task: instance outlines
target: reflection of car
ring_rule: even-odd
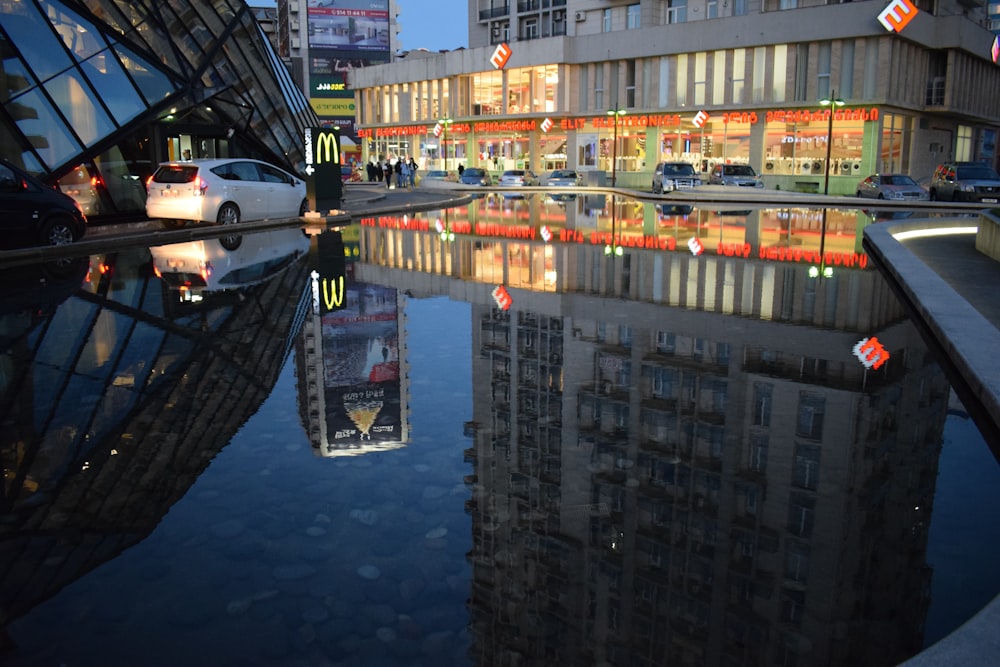
[[[551,172],[546,180],[546,185],[560,187],[573,186],[577,186],[581,184],[582,180],[581,176],[575,170],[559,169]]]
[[[224,243],[222,239],[207,239],[160,246],[150,248],[156,275],[166,282],[172,290],[177,290],[181,301],[199,301],[203,293],[248,287],[271,278],[309,250],[309,238],[297,227],[253,233],[235,237],[238,243]]]
[[[86,232],[86,218],[78,201],[55,188],[47,186],[26,172],[4,159],[0,159],[0,228],[2,235],[0,246],[7,248],[40,245],[63,245],[80,239]]]
[[[664,216],[675,216],[680,215],[685,216],[691,214],[693,211],[693,207],[689,205],[657,205],[657,211]]]
[[[420,178],[422,180],[452,182],[457,182],[457,177],[453,173],[443,170],[430,170]]]
[[[243,221],[289,218],[303,215],[308,207],[305,182],[297,177],[275,166],[260,161],[248,159],[214,159],[184,162],[162,163],[149,179],[146,209],[148,217],[170,221],[197,221],[233,224]]]
[[[529,169],[516,169],[514,170],[507,170],[503,172],[499,180],[498,185],[505,186],[535,186],[539,185],[539,179],[535,173]]]
[[[745,187],[764,188],[763,182],[750,165],[742,164],[716,164],[709,175],[709,184]]]
[[[4,285],[4,289],[0,292],[0,316],[18,313],[30,313],[32,319],[50,314],[64,301],[83,286],[90,267],[90,256],[84,256],[17,266],[0,270],[0,284]],[[0,341],[15,336],[19,325],[12,326],[7,323],[0,325]]]
[[[996,204],[1000,198],[1000,175],[991,167],[983,163],[971,162],[952,162],[939,165],[933,175],[929,191],[930,200],[957,201],[969,201]]]
[[[97,189],[99,181],[96,176],[91,176],[86,165],[81,164],[58,180],[58,184],[60,191],[76,200],[85,216],[90,216],[99,213],[99,195]]]
[[[459,182],[468,185],[476,185],[487,186],[492,185],[492,178],[484,169],[471,167],[463,170],[459,177]]]
[[[659,193],[680,189],[688,189],[701,185],[702,181],[691,164],[683,162],[663,162],[656,165],[652,180],[652,192]]]
[[[890,200],[927,200],[929,196],[928,192],[907,175],[901,174],[872,174],[857,184],[856,197]]]

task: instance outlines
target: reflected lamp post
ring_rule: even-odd
[[[616,186],[617,151],[618,133],[618,127],[619,117],[624,115],[628,112],[624,109],[617,108],[612,110],[608,110],[607,114],[612,117],[614,125],[613,136],[612,165],[612,187]]]
[[[447,148],[447,138],[448,126],[454,121],[450,118],[446,117],[438,121],[442,128],[442,142],[443,164],[444,171],[447,172],[447,161],[448,157]]]

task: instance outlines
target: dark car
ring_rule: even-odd
[[[1000,174],[987,164],[975,162],[952,162],[939,165],[935,171],[929,189],[930,200],[979,202],[989,204],[997,204],[1000,199]]]
[[[483,169],[470,167],[463,170],[459,178],[460,183],[468,185],[476,185],[487,186],[492,185],[492,177]]]
[[[28,173],[4,159],[0,159],[0,228],[2,232],[0,247],[9,248],[44,245],[64,245],[80,239],[86,232],[86,218],[78,202],[57,189],[47,186]]]
[[[652,191],[657,194],[680,189],[690,189],[702,185],[702,181],[691,164],[683,162],[663,162],[656,165],[652,181]]]

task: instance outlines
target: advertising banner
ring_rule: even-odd
[[[338,209],[342,198],[341,159],[340,134],[336,128],[307,128],[305,132],[304,147],[307,194],[313,211],[324,213],[332,209]]]
[[[308,29],[308,44],[312,55],[321,55],[315,51],[328,51],[334,54],[327,57],[344,60],[374,58],[387,61],[389,52],[389,11],[388,0],[310,0],[307,13]]]

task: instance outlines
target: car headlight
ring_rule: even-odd
[[[974,192],[976,188],[972,185],[962,185],[960,189],[963,191],[968,192]]]

